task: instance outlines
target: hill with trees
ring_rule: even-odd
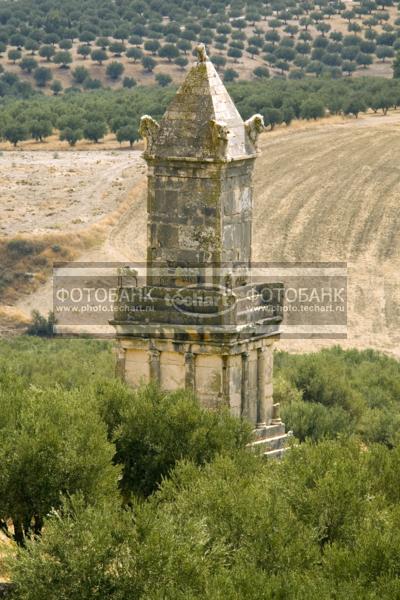
[[[62,89],[77,85],[92,89],[102,86],[127,87],[140,83],[154,82],[156,74],[160,86],[165,85],[164,75],[179,81],[187,64],[191,61],[194,48],[199,42],[205,43],[211,58],[226,80],[264,78],[269,76],[295,78],[327,76],[334,78],[364,74],[392,76],[391,64],[400,48],[400,19],[397,6],[392,0],[361,0],[357,2],[343,2],[339,0],[282,0],[271,2],[237,0],[233,2],[186,1],[144,3],[140,0],[129,0],[113,3],[90,0],[69,0],[61,4],[56,0],[3,0],[0,6],[0,66],[10,72],[21,74],[23,79],[50,93],[60,93]],[[84,67],[88,75],[81,81],[75,77],[76,70]]]

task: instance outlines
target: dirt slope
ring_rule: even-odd
[[[260,260],[347,261],[349,269],[349,339],[343,344],[361,347],[371,346],[400,355],[400,117],[393,115],[387,118],[375,115],[359,121],[321,125],[264,136],[261,143],[262,154],[256,168],[255,199],[254,258]],[[289,349],[313,349],[323,344],[310,341],[288,342],[282,344]]]

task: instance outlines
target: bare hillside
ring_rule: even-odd
[[[254,258],[260,260],[347,261],[349,270],[349,341],[344,345],[370,346],[400,354],[400,168],[399,163],[400,151],[399,120],[394,116],[387,118],[369,115],[366,119],[279,132],[264,136],[261,144],[262,154],[257,164],[255,194]],[[318,347],[322,343],[309,341],[299,342],[287,341],[284,345],[289,348],[309,349]]]

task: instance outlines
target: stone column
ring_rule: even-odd
[[[230,389],[229,372],[228,361],[229,357],[226,355],[222,355],[222,386],[223,404],[228,407],[230,407]]]
[[[262,347],[257,349],[257,424],[257,428],[263,428],[266,426],[268,418],[268,404],[266,394],[265,384],[266,370],[265,349]]]
[[[195,354],[190,350],[185,353],[185,388],[192,391],[195,391]]]
[[[241,396],[241,415],[246,418],[250,417],[249,416],[249,353],[244,351],[241,355],[242,363],[242,373]]]
[[[267,344],[264,348],[265,372],[265,399],[266,415],[267,423],[270,423],[273,418],[273,351],[273,345],[272,341],[267,340]]]
[[[126,359],[126,350],[119,344],[117,349],[116,352],[116,360],[115,373],[116,377],[122,380],[123,381],[125,381]]]
[[[160,384],[161,377],[160,360],[160,356],[161,352],[155,348],[151,348],[149,352],[150,375],[150,381],[156,381]]]

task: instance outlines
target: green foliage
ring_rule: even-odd
[[[270,74],[268,68],[264,67],[256,67],[253,71],[253,73],[256,77],[261,79],[265,78],[269,78]]]
[[[41,544],[30,542],[11,563],[13,580],[19,600],[93,599],[121,600],[128,597],[144,598],[230,600],[267,598],[321,600],[354,598],[391,600],[398,595],[400,519],[398,485],[392,486],[399,474],[399,453],[377,447],[366,453],[357,443],[350,441],[345,443],[331,442],[303,446],[291,450],[282,462],[263,462],[249,454],[238,454],[234,457],[221,457],[201,468],[182,461],[153,497],[131,509],[121,510],[117,504],[105,501],[87,507],[80,497],[74,498],[48,520]]]
[[[12,49],[8,51],[8,56],[9,60],[13,62],[14,65],[18,59],[19,60],[20,59],[22,55],[21,51],[20,51],[16,49]]]
[[[343,111],[345,115],[352,114],[357,118],[359,113],[366,110],[366,105],[362,97],[349,97],[345,102],[343,107]]]
[[[60,65],[61,68],[67,68],[69,64],[71,64],[73,60],[70,52],[66,50],[62,50],[64,51],[55,52],[57,53],[53,56],[53,62]]]
[[[158,55],[162,58],[166,58],[170,63],[175,57],[176,59],[179,55],[179,49],[173,44],[165,44],[158,51]]]
[[[39,67],[34,70],[33,75],[36,82],[39,87],[45,87],[49,81],[51,81],[53,77],[52,71],[49,69],[45,67]]]
[[[22,47],[33,53],[39,48],[40,55],[49,60],[54,56],[65,67],[70,63],[60,57],[75,48],[79,57],[97,56],[102,64],[101,54],[108,50],[117,58],[124,54],[135,61],[158,55],[169,62],[183,58],[200,40],[212,47],[224,61],[228,57],[236,61],[241,59],[244,51],[254,58],[264,49],[270,68],[276,67],[274,73],[293,79],[307,76],[305,71],[301,76],[295,68],[295,60],[312,53],[312,63],[307,71],[308,75],[339,78],[343,73],[351,74],[354,70],[363,69],[374,61],[392,59],[398,43],[396,19],[380,6],[365,2],[350,11],[343,3],[310,5],[299,0],[284,0],[276,6],[256,0],[254,4],[247,2],[230,6],[225,1],[215,6],[208,2],[200,6],[191,1],[184,7],[179,2],[157,3],[145,7],[141,2],[121,2],[107,4],[103,1],[85,0],[84,4],[71,0],[61,5],[55,0],[4,0],[0,22],[0,43],[12,53],[21,51]],[[334,29],[338,23],[330,18],[335,15],[338,20],[347,21],[348,35]],[[332,41],[343,45],[343,54],[340,58],[340,47],[333,51],[331,45]],[[372,41],[375,46],[367,53],[362,46]],[[261,20],[268,23],[268,30],[259,24]]]
[[[223,78],[224,82],[231,82],[238,78],[239,77],[239,73],[233,69],[231,68],[229,68],[224,71]]]
[[[25,388],[32,386],[36,388],[51,388],[57,385],[68,390],[83,387],[89,383],[88,374],[95,381],[100,375],[103,381],[113,378],[114,372],[114,365],[112,357],[112,346],[106,342],[97,342],[89,340],[67,340],[61,339],[44,340],[37,337],[20,337],[12,340],[0,340],[0,373],[9,373],[12,380],[17,384]]]
[[[78,48],[77,51],[78,55],[82,56],[84,60],[90,55],[91,55],[91,48],[89,45],[85,44],[81,44]]]
[[[25,57],[20,61],[20,66],[22,70],[28,72],[26,73],[31,73],[37,66],[38,64],[36,60],[32,57]]]
[[[54,334],[54,328],[56,321],[55,316],[53,312],[49,312],[48,317],[43,316],[39,311],[36,310],[32,312],[32,319],[30,324],[27,330],[27,334],[42,337],[52,337]]]
[[[49,119],[42,118],[33,120],[30,124],[30,134],[34,140],[42,142],[45,138],[51,136],[53,128],[51,121]],[[57,82],[53,82],[53,85]]]
[[[391,447],[397,444],[400,437],[400,420],[398,406],[400,395],[400,366],[398,362],[373,351],[343,351],[339,347],[308,355],[287,355],[283,353],[277,354],[275,400],[281,403],[284,417],[287,424],[302,441],[309,437],[316,440],[326,437],[335,437],[339,434],[348,435],[352,432],[359,434],[365,443],[381,442]]]
[[[161,117],[175,89],[169,85],[162,89],[151,86],[137,86],[133,89],[113,91],[109,90],[93,91],[102,87],[101,81],[88,77],[89,70],[82,66],[72,70],[74,81],[83,85],[84,89],[91,90],[91,94],[65,94],[59,97],[51,97],[35,94],[29,84],[22,83],[15,74],[3,73],[0,77],[0,91],[3,95],[3,114],[0,133],[4,139],[4,127],[21,128],[29,133],[32,121],[43,121],[42,112],[46,114],[45,120],[62,131],[68,128],[81,134],[92,112],[101,115],[101,121],[105,121],[109,129],[114,133],[123,128],[129,127],[131,131],[137,128],[141,114],[152,114],[157,120]],[[375,111],[381,110],[384,114],[399,104],[400,92],[398,80],[367,78],[335,80],[322,78],[291,80],[257,78],[253,81],[232,83],[239,75],[232,69],[226,69],[224,79],[235,102],[244,120],[256,112],[264,114],[268,123],[272,127],[281,122],[288,123],[301,116],[312,119],[321,117],[327,111],[336,114],[356,114],[369,108]],[[42,66],[33,72],[39,86],[45,86],[53,72]],[[58,123],[62,117],[81,113],[80,126]],[[301,68],[306,71],[311,63],[302,63],[297,71],[292,71],[293,76],[302,76]],[[143,63],[151,62],[149,69],[154,69],[155,63],[151,56],[144,56]],[[13,97],[32,98],[27,102],[16,101]],[[76,144],[75,133],[65,132]],[[132,85],[131,78],[126,78],[125,86]],[[130,133],[129,142],[134,136]],[[54,91],[58,94],[58,86]]]
[[[273,130],[277,124],[282,123],[283,119],[283,115],[281,110],[273,107],[268,106],[263,109],[262,113],[264,118],[264,123],[266,127],[270,126],[271,130]]]
[[[54,95],[57,96],[62,92],[63,88],[62,82],[58,80],[54,80],[50,86],[50,88]]]
[[[2,137],[6,140],[13,144],[14,147],[16,147],[20,141],[23,141],[27,139],[29,135],[29,131],[25,125],[17,122],[8,122],[4,127],[2,131]]]
[[[155,78],[157,82],[161,87],[165,87],[171,84],[172,82],[172,78],[167,74],[161,73],[157,73],[155,77]]]
[[[125,44],[122,42],[114,42],[109,45],[109,49],[114,55],[115,56],[120,56],[125,52],[126,48]]]
[[[98,143],[100,139],[104,137],[108,130],[107,124],[104,120],[98,119],[91,119],[86,125],[83,130],[83,136],[84,138],[94,142],[94,143]]]
[[[39,534],[45,517],[51,509],[60,505],[61,495],[81,492],[88,503],[114,491],[119,471],[111,465],[114,449],[107,439],[105,426],[92,410],[92,405],[82,391],[67,392],[59,388],[45,390],[32,387],[24,389],[23,380],[15,380],[12,369],[4,370],[0,379],[1,431],[0,456],[2,467],[0,478],[0,518],[5,521],[12,519],[16,541],[21,544],[24,537],[32,532]]]
[[[157,63],[156,62],[152,57],[148,56],[144,56],[141,61],[143,66],[144,70],[148,72],[152,72],[156,66]]]
[[[80,66],[75,68],[72,72],[72,76],[75,83],[80,84],[81,84],[88,78],[90,74],[88,69],[82,66]]]
[[[127,140],[132,148],[134,142],[138,140],[138,128],[134,126],[127,125],[118,129],[116,132],[116,137],[118,142],[121,143]]]
[[[393,78],[395,79],[399,79],[400,77],[400,54],[397,54],[393,62]]]
[[[44,58],[46,58],[47,62],[50,62],[51,58],[55,55],[55,50],[53,46],[49,45],[43,45],[39,50],[39,55]]]
[[[53,511],[46,523],[45,533],[40,544],[28,541],[26,550],[21,551],[19,555],[19,568],[15,562],[15,572],[13,577],[17,583],[15,593],[20,600],[60,600],[64,597],[70,600],[122,600],[122,596],[116,591],[115,576],[119,579],[127,564],[126,550],[130,542],[135,548],[135,532],[132,527],[133,515],[129,512],[122,512],[118,507],[118,502],[97,502],[92,506],[87,507],[81,496],[77,495],[57,511]],[[39,565],[42,575],[38,577],[37,569]],[[55,560],[47,560],[51,555]],[[57,584],[55,578],[60,578]]]
[[[93,61],[95,61],[100,65],[102,65],[104,61],[108,58],[107,52],[102,49],[93,49],[90,54]]]
[[[107,66],[106,71],[107,77],[112,80],[115,81],[119,79],[124,71],[124,67],[121,63],[114,61]]]
[[[61,130],[60,133],[59,137],[60,141],[67,141],[70,146],[72,147],[76,145],[76,143],[84,137],[84,132],[80,129],[74,129],[69,127],[65,127],[67,128]]]
[[[283,600],[349,598],[392,600],[398,595],[400,502],[400,448],[395,439],[400,426],[391,427],[400,395],[399,362],[372,351],[346,351],[335,348],[311,355],[276,354],[275,400],[281,401],[288,422],[296,420],[300,438],[340,437],[334,440],[304,443],[291,449],[281,461],[267,461],[243,449],[249,438],[247,426],[223,412],[207,412],[184,392],[166,393],[150,386],[133,392],[112,376],[111,345],[105,341],[20,339],[0,342],[0,519],[14,518],[20,535],[44,528],[40,540],[28,537],[26,545],[8,559],[17,600],[122,600],[126,598],[204,599],[279,598]],[[118,468],[111,463],[120,462],[123,476],[119,484],[129,505],[122,506],[117,490]],[[363,438],[363,442],[348,435],[354,431]],[[375,443],[379,439],[392,447]]]
[[[221,452],[231,452],[246,445],[250,439],[250,430],[245,423],[231,417],[227,411],[210,412],[201,408],[197,401],[186,393],[178,392],[167,394],[153,386],[137,391],[131,403],[127,406],[123,415],[121,426],[116,435],[117,459],[123,466],[123,474],[120,487],[127,498],[131,493],[146,496],[153,492],[180,459],[187,458],[200,465],[208,461]]]
[[[315,120],[319,118],[323,117],[325,112],[324,105],[321,99],[317,98],[310,98],[306,100],[301,104],[300,114],[302,118],[309,120],[313,119]]]
[[[123,82],[123,87],[127,89],[131,89],[136,86],[137,82],[136,81],[133,77],[124,77]]]
[[[215,66],[217,70],[223,68],[226,64],[226,59],[224,56],[218,55],[212,55],[210,59],[213,63]],[[177,62],[178,58],[174,61]]]
[[[134,48],[129,48],[126,53],[127,58],[130,59],[135,63],[143,57],[143,52],[141,49],[133,47]]]

